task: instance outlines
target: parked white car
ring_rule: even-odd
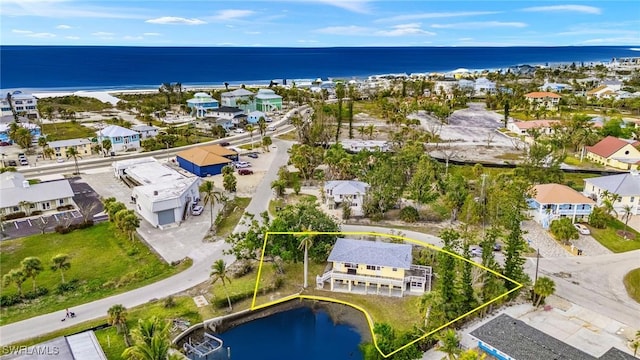
[[[573,225],[578,231],[580,234],[585,235],[590,235],[590,231],[586,226],[582,224],[577,223]]]
[[[482,255],[482,248],[478,246],[470,246],[469,253],[471,257],[481,257]]]
[[[240,128],[237,129],[236,130],[235,128],[234,133],[238,134],[242,134],[245,133],[245,130]]]
[[[269,125],[267,128],[268,131],[276,131],[276,126],[274,125]]]
[[[239,161],[234,164],[237,169],[250,167],[252,165],[248,162],[244,161]]]
[[[204,209],[204,207],[200,205],[193,205],[191,211],[192,215],[196,216],[201,215]]]

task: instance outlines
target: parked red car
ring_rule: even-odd
[[[243,168],[242,169],[238,169],[238,174],[241,175],[252,175],[253,173],[253,171],[249,169]]]

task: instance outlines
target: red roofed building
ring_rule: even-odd
[[[559,104],[559,99],[560,101],[561,96],[555,93],[549,92],[533,92],[524,95],[527,100],[531,103],[536,105],[536,107],[541,106],[550,109],[556,108]]]
[[[640,141],[620,139],[612,136],[608,136],[593,146],[589,146],[585,147],[586,152],[586,156],[589,160],[611,167],[624,170],[637,169],[640,162],[640,151],[636,148],[640,145]]]

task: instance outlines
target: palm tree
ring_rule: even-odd
[[[107,155],[111,149],[112,148],[112,144],[110,139],[104,139],[101,144],[102,146],[102,148],[105,153],[104,155]]]
[[[27,277],[31,277],[33,281],[33,290],[36,291],[36,278],[39,273],[44,270],[41,260],[37,257],[27,257],[21,261],[22,269]]]
[[[78,159],[79,157],[82,158],[79,154],[78,150],[74,147],[72,147],[68,149],[67,148],[66,153],[67,159],[71,157],[74,159],[75,166],[75,170],[76,170],[74,174],[77,175],[79,174]]]
[[[298,249],[304,249],[304,278],[303,287],[305,290],[308,286],[308,249],[313,246],[313,239],[314,235],[308,232],[312,232],[311,227],[301,229],[306,233],[301,234],[301,239],[299,244]]]
[[[627,232],[628,222],[630,219],[633,211],[632,206],[627,204],[628,205],[624,205],[623,209],[622,209],[624,212],[622,216],[622,220],[623,220],[625,225],[624,230],[624,238],[627,239]]]
[[[436,337],[439,342],[437,349],[442,352],[446,353],[449,360],[455,360],[457,355],[461,353],[462,351],[460,347],[460,340],[455,330],[451,329],[446,329],[438,334]]]
[[[214,224],[213,219],[213,209],[216,202],[222,202],[224,197],[221,191],[216,190],[213,183],[209,181],[204,181],[199,188],[199,192],[204,195],[203,201],[204,205],[210,204],[210,223],[212,228]]]
[[[60,271],[62,283],[65,283],[64,272],[66,270],[70,269],[71,265],[69,259],[69,255],[65,254],[59,254],[57,255],[56,255],[51,259],[53,264],[51,267],[51,270],[56,271]]]
[[[133,341],[133,346],[126,348],[122,354],[123,358],[139,360],[164,360],[174,358],[168,353],[171,347],[169,322],[164,322],[155,316],[145,320],[140,319],[136,328],[133,329],[130,334]]]
[[[108,309],[108,322],[111,326],[115,326],[118,333],[126,333],[126,324],[127,310],[124,306],[120,304],[116,304]]]
[[[19,296],[23,297],[22,284],[26,281],[27,277],[23,269],[13,269],[3,276],[3,282],[4,286],[8,286],[11,283],[15,283],[17,287]]]
[[[42,136],[38,138],[38,146],[40,146],[42,150],[43,155],[44,157],[44,150],[47,145],[48,145],[46,137]]]
[[[266,133],[267,126],[266,121],[264,117],[260,117],[257,122],[258,128],[261,138],[261,143],[263,143],[264,137],[264,136]]]
[[[275,192],[277,197],[283,197],[285,193],[286,185],[285,181],[280,180],[276,180],[271,183],[271,187]]]
[[[535,307],[538,307],[543,298],[545,298],[551,295],[555,292],[555,284],[553,280],[547,277],[539,277],[534,285],[533,290],[537,297]]]
[[[250,135],[251,148],[253,151],[253,131],[255,131],[255,127],[254,126],[250,124],[245,127],[246,131],[248,131]]]
[[[211,267],[212,271],[210,275],[212,278],[212,285],[219,281],[221,282],[226,296],[228,301],[229,308],[230,312],[232,310],[232,306],[228,292],[226,287],[226,283],[230,283],[230,279],[227,272],[227,267],[225,261],[221,259],[217,259]]]

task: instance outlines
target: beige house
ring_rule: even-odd
[[[74,206],[73,198],[74,194],[68,180],[47,181],[35,184],[31,184],[25,179],[24,175],[18,172],[5,172],[0,174],[0,215],[8,215],[14,213],[23,212],[28,216],[36,212],[56,211],[58,207],[70,205]]]
[[[59,158],[67,158],[67,150],[71,148],[75,148],[79,156],[91,155],[92,151],[91,147],[93,143],[88,139],[70,139],[66,140],[53,141],[48,143],[48,147],[54,150],[55,156]]]
[[[533,92],[524,95],[526,99],[537,107],[544,107],[550,110],[555,108],[559,105],[559,101],[561,96],[555,93],[549,92]]]
[[[636,148],[640,145],[640,141],[620,139],[612,136],[608,136],[593,146],[585,147],[586,157],[591,161],[611,167],[624,170],[637,169],[640,162],[640,151]]]
[[[554,126],[555,126],[561,123],[559,120],[532,120],[530,121],[512,122],[507,124],[507,129],[512,132],[518,135],[525,136],[529,141],[530,139],[529,132],[533,129],[537,129],[540,135],[550,135],[554,133]]]
[[[419,295],[431,290],[431,284],[432,268],[428,266],[412,265],[412,246],[408,244],[401,244],[373,241],[338,238],[328,258],[329,264],[324,274],[316,277],[317,288],[324,289],[326,281],[330,291],[345,292],[364,294],[394,296],[402,296],[406,294],[414,294]]]

